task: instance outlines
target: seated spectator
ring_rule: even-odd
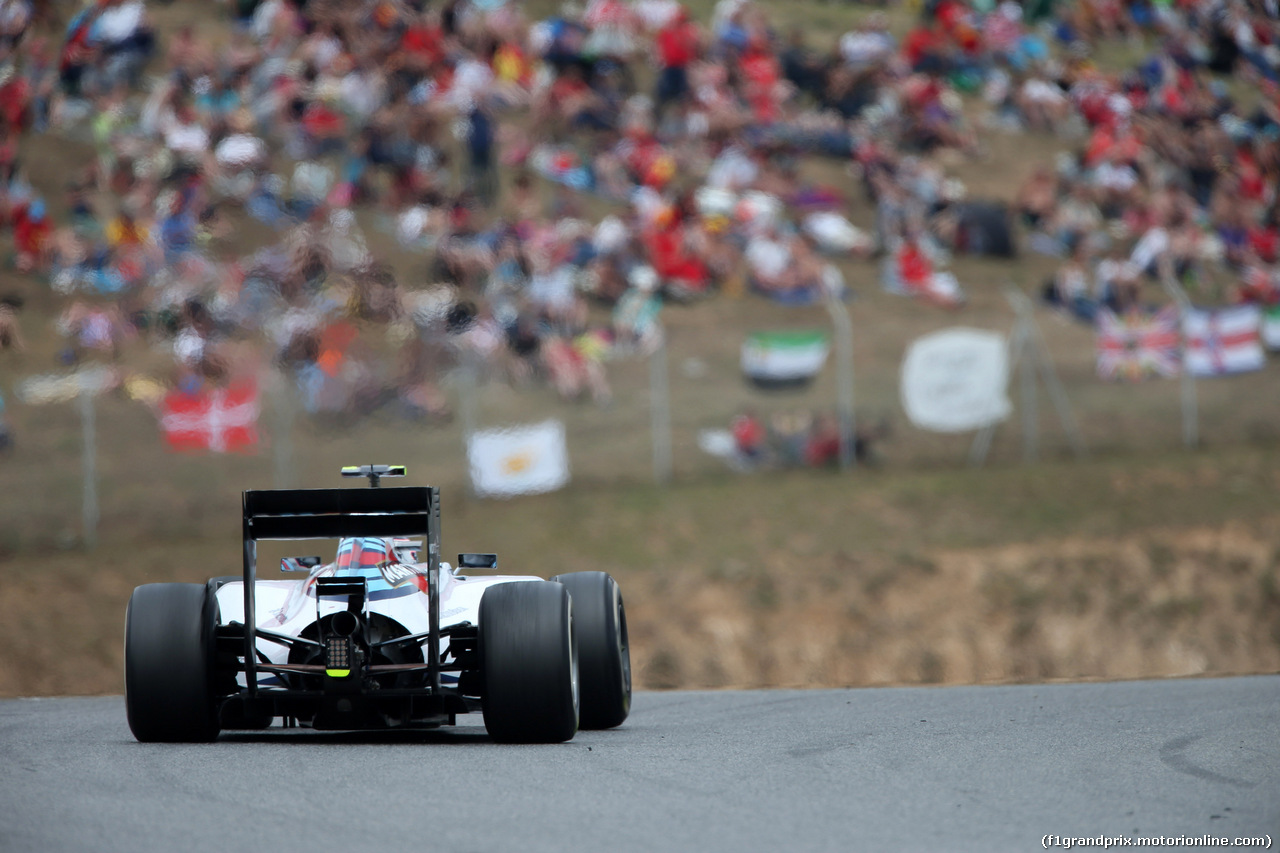
[[[955,308],[963,303],[964,295],[956,278],[952,273],[937,269],[926,243],[918,233],[909,233],[899,244],[892,255],[886,259],[882,272],[884,288],[890,292],[914,296],[944,307]]]
[[[842,439],[839,420],[833,412],[821,412],[815,416],[805,445],[804,455],[806,466],[817,468],[832,466],[839,462]]]
[[[594,332],[582,331],[572,335],[549,334],[542,341],[540,349],[542,361],[553,386],[563,400],[577,400],[586,392],[597,405],[606,406],[612,401],[612,395],[603,366],[603,359],[607,348],[601,338]]]
[[[53,229],[47,214],[43,200],[37,199],[17,209],[13,216],[14,224],[14,241],[17,254],[15,262],[17,268],[20,272],[45,271],[48,265]]]
[[[1055,274],[1046,285],[1044,296],[1047,303],[1064,309],[1080,320],[1092,323],[1097,311],[1097,304],[1093,298],[1089,284],[1088,255],[1087,247],[1082,243],[1067,261],[1061,264]]]
[[[555,322],[566,320],[575,315],[576,304],[573,269],[569,264],[557,261],[547,252],[538,252],[532,256],[532,269],[525,295],[529,305],[539,316]]]
[[[876,66],[888,60],[893,53],[895,42],[888,29],[888,22],[883,13],[876,12],[866,18],[863,23],[841,36],[838,45],[839,55],[846,65],[858,72]]]
[[[1043,230],[1052,219],[1056,210],[1058,193],[1057,182],[1052,173],[1047,167],[1038,167],[1020,187],[1015,198],[1015,207],[1024,225],[1032,230]]]
[[[730,427],[738,457],[752,465],[763,464],[767,455],[767,434],[764,424],[754,409],[746,408],[733,418]]]
[[[26,347],[18,318],[18,313],[23,304],[23,300],[16,296],[7,296],[0,299],[0,351],[10,350],[20,353],[25,351]]]
[[[1095,268],[1095,300],[1117,314],[1121,314],[1139,304],[1141,285],[1141,271],[1127,259],[1120,244],[1116,242],[1100,259]]]
[[[777,465],[785,467],[798,467],[806,464],[806,456],[809,436],[813,423],[813,415],[806,410],[799,411],[777,411],[770,416],[768,433],[770,446]]]
[[[616,347],[624,351],[651,352],[660,344],[662,332],[658,319],[663,303],[657,292],[659,281],[657,273],[650,266],[636,266],[627,277],[630,285],[618,301],[612,313],[612,326]]]

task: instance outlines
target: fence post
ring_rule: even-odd
[[[272,396],[273,410],[272,434],[273,478],[274,488],[279,489],[292,488],[295,484],[292,438],[297,406],[296,387],[286,369],[275,372],[273,385],[274,389]]]
[[[853,328],[849,310],[835,293],[824,288],[825,296],[824,302],[831,317],[835,334],[837,366],[837,413],[841,438],[839,449],[839,463],[841,471],[847,471],[856,464],[856,430],[854,398]]]
[[[479,370],[470,353],[464,353],[456,372],[457,380],[459,417],[462,435],[464,464],[467,470],[467,488],[472,497],[476,496],[474,482],[470,468],[470,442],[477,428],[477,402],[479,378]]]
[[[1185,337],[1186,319],[1192,307],[1186,292],[1177,282],[1170,264],[1167,260],[1162,260],[1158,271],[1161,284],[1178,307],[1179,317],[1179,336],[1182,344],[1181,375],[1181,400],[1184,446],[1190,450],[1198,446],[1198,405],[1195,379],[1187,368],[1186,361],[1186,341]]]
[[[650,357],[650,379],[651,391],[650,398],[654,480],[661,485],[669,483],[672,477],[672,447],[670,401],[668,377],[666,331],[664,326],[658,330],[658,343]]]
[[[82,534],[85,546],[89,549],[95,548],[97,543],[97,528],[99,517],[96,483],[96,427],[94,397],[96,389],[82,386],[79,394],[82,422],[82,469],[83,473]]]

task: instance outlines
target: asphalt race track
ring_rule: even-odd
[[[631,719],[617,731],[580,733],[573,742],[555,746],[498,746],[488,741],[480,722],[440,732],[378,736],[275,729],[253,734],[225,734],[211,746],[138,745],[128,731],[121,697],[6,700],[0,703],[0,849],[3,853],[269,851],[1013,851],[1041,849],[1042,836],[1269,836],[1280,844],[1280,676],[1071,685],[637,694]]]

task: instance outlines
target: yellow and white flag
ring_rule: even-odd
[[[556,490],[568,482],[569,474],[564,425],[558,420],[549,420],[541,423],[478,431],[469,438],[467,451],[472,485],[477,495],[502,497],[521,494],[539,493]]]

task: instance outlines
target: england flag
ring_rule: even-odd
[[[1265,355],[1261,341],[1261,311],[1257,305],[1239,305],[1217,309],[1192,309],[1186,312],[1183,319],[1183,331],[1185,338],[1185,367],[1192,376],[1209,377],[1262,369],[1265,363]]]

